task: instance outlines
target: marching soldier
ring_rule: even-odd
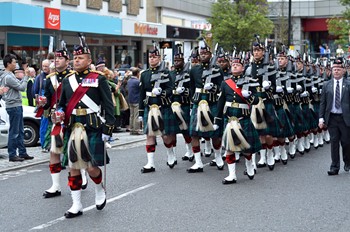
[[[276,81],[276,89],[281,87],[284,89],[279,94],[275,94],[274,97],[275,100],[274,105],[280,124],[281,129],[275,145],[273,149],[274,149],[275,158],[275,162],[279,162],[281,159],[283,164],[287,164],[288,158],[287,152],[285,146],[285,138],[288,138],[289,142],[294,140],[294,133],[291,121],[291,117],[290,112],[285,103],[285,98],[287,93],[286,88],[286,84],[289,77],[290,72],[287,72],[288,59],[286,53],[283,49],[277,56],[278,69],[278,73]]]
[[[168,160],[167,165],[172,169],[177,163],[176,157],[173,148],[173,143],[175,140],[177,126],[177,122],[171,108],[171,100],[173,89],[173,83],[169,74],[169,72],[165,67],[165,62],[161,60],[160,52],[154,43],[154,49],[149,51],[149,58],[150,68],[145,71],[141,74],[140,83],[139,121],[143,120],[144,132],[147,136],[146,145],[147,158],[148,162],[141,170],[142,173],[155,172],[154,155],[156,148],[156,136],[161,135],[165,146],[167,149]]]
[[[106,77],[99,72],[90,70],[91,58],[91,54],[85,42],[85,38],[80,33],[81,44],[74,47],[74,68],[75,72],[67,76],[62,82],[62,91],[58,109],[55,113],[57,123],[64,117],[64,121],[66,128],[66,136],[68,140],[67,148],[70,171],[68,179],[68,184],[70,188],[73,202],[72,206],[65,214],[65,218],[73,218],[83,214],[83,207],[81,201],[82,178],[80,169],[86,169],[90,177],[95,184],[95,202],[97,210],[102,210],[106,204],[106,194],[102,179],[102,170],[97,166],[103,166],[110,162],[107,154],[106,154],[104,141],[108,140],[112,134],[115,119],[112,99]],[[101,108],[104,113],[104,118],[101,117]]]
[[[229,79],[230,79],[231,75],[230,63],[229,58],[227,52],[226,54],[222,48],[221,49],[220,47],[219,52],[217,59],[217,65],[222,69],[224,76],[224,80]]]
[[[181,44],[177,44],[174,57],[174,64],[175,70],[170,72],[171,77],[174,84],[172,103],[172,109],[178,122],[179,127],[176,133],[182,133],[185,140],[186,154],[182,158],[182,160],[188,160],[192,162],[194,158],[192,151],[191,138],[189,135],[190,111],[190,98],[189,94],[190,86],[190,79],[189,74],[190,62],[184,63],[184,59],[183,54],[181,50]],[[176,136],[173,143],[174,148],[176,145]]]
[[[247,69],[245,74],[250,77],[253,83],[250,84],[250,89],[256,89],[257,95],[260,99],[259,103],[252,108],[252,120],[259,134],[262,146],[262,150],[260,150],[260,158],[257,167],[265,167],[267,163],[270,170],[274,170],[275,161],[273,155],[274,138],[278,137],[280,126],[278,123],[278,119],[275,113],[274,104],[274,95],[281,91],[281,85],[276,89],[276,71],[274,65],[270,65],[270,59],[266,41],[264,46],[260,41],[258,36],[256,36],[257,41],[253,45],[253,60]]]
[[[222,124],[218,124],[219,127],[216,131],[213,126],[213,115],[217,115],[217,97],[220,92],[220,87],[223,80],[223,74],[220,68],[216,64],[216,60],[214,56],[212,59],[212,54],[208,46],[203,39],[199,43],[199,49],[201,64],[192,68],[190,72],[191,85],[191,94],[193,105],[191,114],[190,133],[192,140],[192,148],[195,158],[195,164],[190,168],[186,170],[190,173],[203,172],[203,164],[201,159],[200,146],[199,140],[201,137],[206,138],[211,138],[214,151],[217,168],[222,171],[224,164],[221,155]]]
[[[254,179],[254,165],[252,161],[252,154],[257,152],[261,149],[261,145],[258,133],[253,124],[250,117],[250,104],[257,104],[259,100],[252,92],[247,90],[244,85],[249,86],[249,80],[246,81],[243,76],[244,66],[244,60],[240,57],[234,57],[232,61],[232,77],[227,79],[222,83],[221,88],[222,91],[218,103],[218,112],[215,118],[215,127],[224,120],[225,128],[223,137],[223,141],[226,152],[226,161],[228,166],[229,174],[222,182],[224,184],[229,184],[236,183],[236,157],[235,152],[240,152],[245,156],[246,162],[246,174],[250,179]]]
[[[62,49],[55,52],[55,65],[56,71],[48,75],[45,87],[45,98],[46,104],[43,106],[44,110],[49,110],[53,116],[56,116],[52,113],[56,110],[56,106],[61,95],[62,81],[67,75],[73,73],[68,68],[69,60],[69,56],[66,48],[64,42],[62,42]],[[61,188],[59,180],[60,178],[60,173],[62,169],[60,155],[63,151],[64,144],[63,139],[63,128],[60,123],[53,125],[52,121],[49,116],[49,122],[48,129],[50,132],[47,139],[51,140],[50,158],[50,162],[49,166],[52,180],[52,186],[47,190],[43,194],[44,198],[49,198],[61,195]]]

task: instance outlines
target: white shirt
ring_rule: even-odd
[[[343,113],[342,112],[341,106],[338,110],[335,106],[335,101],[336,91],[337,81],[339,81],[340,98],[340,102],[341,102],[341,98],[342,88],[343,78],[342,78],[339,80],[333,79],[334,84],[333,89],[334,91],[333,100],[331,112],[334,113],[339,114]]]

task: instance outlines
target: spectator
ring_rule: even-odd
[[[338,45],[338,48],[336,50],[336,57],[343,57],[344,55],[344,51],[341,46],[342,45]]]
[[[49,66],[50,64],[50,60],[46,59],[42,61],[42,72],[35,78],[34,85],[34,94],[35,98],[39,98],[40,96],[44,96],[45,90],[44,90],[46,83],[46,76],[49,74],[50,70]],[[47,130],[48,124],[48,112],[44,112],[42,107],[38,107],[38,111],[36,116],[41,117],[40,128],[40,133],[39,131],[40,136],[40,140],[42,151],[43,152],[48,152],[48,149],[44,147],[45,135]]]
[[[33,89],[34,81],[36,76],[36,72],[34,68],[30,67],[25,71],[26,73],[26,74],[29,78],[28,77],[28,82],[26,91],[26,95],[28,100],[28,105],[31,106],[35,106],[35,100],[34,102],[35,97],[34,97],[32,89]]]
[[[323,57],[325,57],[325,48],[321,45],[319,45],[320,52],[320,56]]]
[[[122,128],[126,128],[126,132],[128,132],[130,131],[129,127],[130,109],[128,108],[127,110],[121,111],[121,126]],[[127,83],[129,79],[127,72],[121,80],[120,92],[122,93],[126,101],[128,102],[128,96]]]
[[[139,98],[140,92],[139,88],[140,80],[139,82],[140,73],[140,69],[138,68],[134,68],[134,67],[130,69],[131,73],[131,77],[130,78],[127,82],[128,98],[129,107],[130,111],[130,121],[129,119],[130,125],[130,134],[133,135],[140,135],[139,130],[140,128],[138,119],[139,113]]]
[[[6,104],[6,110],[9,116],[10,126],[9,131],[8,146],[9,162],[20,162],[26,160],[33,159],[34,157],[28,155],[26,149],[24,145],[24,131],[23,112],[21,91],[24,91],[27,86],[28,77],[26,76],[19,80],[14,76],[13,72],[16,67],[16,61],[15,56],[11,54],[8,54],[4,56],[3,62],[5,69],[0,75],[0,86],[8,87],[9,89],[7,93],[3,97]],[[19,154],[17,157],[17,149]]]
[[[120,122],[120,100],[119,102],[120,87],[121,83],[120,82],[116,83],[114,81],[114,72],[106,68],[105,67],[104,73],[108,81],[108,83],[111,89],[112,94],[112,98],[114,107],[114,111],[115,123],[118,122]],[[119,124],[115,124],[115,128],[114,131],[117,132],[118,132],[116,128],[121,125]]]
[[[329,45],[325,45],[325,56],[329,59],[330,59],[331,51],[329,47],[327,46]]]

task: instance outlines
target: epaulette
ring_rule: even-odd
[[[73,70],[69,70],[65,76],[64,77],[64,78],[69,76],[75,73],[75,71]]]
[[[70,72],[65,76],[65,78],[77,73],[76,71],[72,70],[68,71]]]
[[[49,74],[46,76],[47,79],[53,77],[51,76],[57,75],[57,72],[53,72]]]
[[[97,73],[100,75],[106,76],[105,75],[103,72],[95,70],[90,70],[90,72]]]

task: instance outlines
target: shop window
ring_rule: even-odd
[[[141,61],[140,56],[140,44],[142,44],[138,41],[134,41],[132,42],[133,46],[116,46],[115,53],[115,68],[128,68],[137,66]]]
[[[19,64],[20,64],[24,61],[28,62],[28,66],[35,68],[36,70],[40,69],[42,60],[47,59],[48,49],[47,47],[42,47],[40,50],[40,47],[20,46],[8,46],[7,51],[8,49],[8,53],[14,54],[17,58]]]

